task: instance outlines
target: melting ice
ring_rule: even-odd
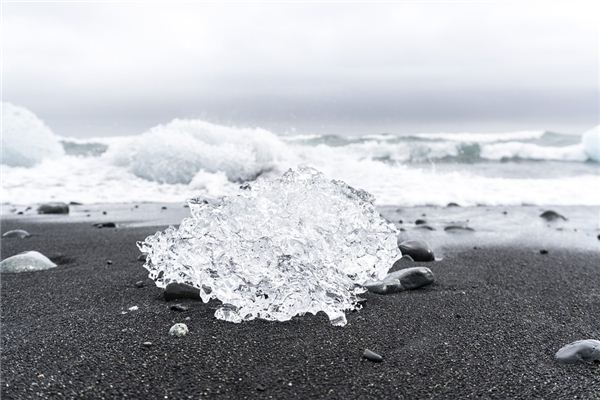
[[[345,311],[359,308],[357,296],[365,290],[361,285],[370,280],[383,278],[400,254],[396,243],[397,229],[380,216],[373,206],[374,197],[364,191],[355,189],[340,181],[330,180],[316,170],[302,166],[297,170],[290,170],[278,178],[262,179],[243,187],[239,194],[213,202],[196,199],[190,201],[191,217],[184,219],[178,229],[171,227],[147,238],[137,246],[147,255],[146,266],[159,288],[173,282],[189,284],[200,289],[202,300],[218,299],[222,304],[214,316],[227,321],[238,322],[257,318],[284,321],[298,315],[324,311],[333,325],[346,325]]]

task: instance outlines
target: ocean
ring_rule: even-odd
[[[31,112],[23,108],[4,104],[2,151],[2,203],[7,204],[28,204],[52,200],[88,203],[179,202],[198,196],[216,197],[235,193],[243,183],[276,175],[300,165],[312,166],[333,179],[340,179],[355,187],[366,190],[375,196],[377,205],[422,206],[442,206],[452,202],[464,206],[487,205],[573,205],[600,206],[600,176],[598,127],[587,135],[546,131],[438,133],[412,133],[408,134],[378,133],[356,137],[336,135],[281,135],[259,128],[243,128],[219,125],[200,120],[173,120],[137,135],[83,139],[64,137],[49,128]]]

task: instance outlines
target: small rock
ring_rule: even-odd
[[[139,288],[143,288],[145,286],[144,281],[139,281],[134,284],[135,286],[135,287]]]
[[[38,214],[69,214],[69,205],[65,203],[61,202],[52,202],[50,203],[45,203],[40,205],[37,210]]]
[[[102,222],[100,223],[96,223],[92,225],[96,227],[97,228],[116,228],[116,224],[113,222]]]
[[[393,265],[390,269],[388,273],[397,271],[401,269],[410,267],[414,265],[414,261],[413,258],[408,255],[403,255],[400,259],[396,260]]]
[[[0,263],[0,273],[12,273],[29,272],[45,270],[57,267],[57,265],[45,256],[37,251],[27,251],[7,258]]]
[[[555,355],[555,358],[560,362],[566,363],[589,362],[600,362],[600,340],[588,339],[586,340],[579,340],[566,345],[559,349]]]
[[[420,240],[407,240],[399,243],[399,248],[403,255],[408,255],[412,257],[414,261],[422,262],[433,261],[435,260],[434,254],[432,250],[428,244],[424,241]]]
[[[540,217],[547,221],[555,221],[561,219],[565,221],[567,220],[567,218],[560,214],[552,210],[548,210],[539,215],[541,216]]]
[[[542,249],[538,252],[540,252],[540,254],[548,254],[548,250],[544,249]]]
[[[21,229],[17,229],[15,230],[11,230],[6,232],[1,236],[4,238],[16,238],[14,237],[21,239],[27,238],[31,236],[27,231]]]
[[[180,323],[176,323],[170,328],[169,333],[172,336],[178,337],[182,337],[188,334],[189,330],[186,324]]]
[[[113,261],[111,260],[107,260],[106,263],[108,265],[112,265],[113,263]]]
[[[465,225],[449,225],[444,228],[444,231],[449,231],[453,232],[462,231],[471,231],[469,232],[475,231],[474,229]]]
[[[81,202],[71,201],[70,200],[69,205],[78,206],[84,205]]]
[[[137,261],[144,262],[146,262],[147,256],[147,254],[143,253],[144,254],[140,254],[137,258]]]
[[[365,349],[363,353],[363,357],[370,361],[379,363],[380,362],[384,361],[383,360],[382,356],[368,349]]]
[[[107,211],[102,211],[103,216],[104,215],[107,215]]]
[[[256,390],[262,392],[266,390],[266,387],[264,385],[260,384],[258,386],[257,384]]]
[[[145,347],[150,347],[154,344],[152,342],[148,341],[144,342],[141,344]]]
[[[184,284],[176,283],[169,283],[165,288],[164,293],[164,297],[166,301],[177,299],[191,299],[200,300],[200,290],[192,286]]]
[[[169,308],[174,311],[181,312],[183,312],[188,311],[188,307],[178,303],[178,304],[171,305]]]
[[[502,211],[503,216],[504,215],[507,215],[508,213],[508,211]]]
[[[447,204],[446,207],[450,208],[451,207],[460,207],[460,205],[454,202],[451,202]]]
[[[426,224],[426,220],[421,219],[417,219],[416,221],[415,219],[415,225],[421,225]]]
[[[423,267],[411,267],[389,273],[383,280],[368,283],[364,286],[371,292],[379,294],[389,294],[407,290],[412,290],[430,284],[434,282],[434,277],[432,272],[429,268]]]
[[[600,233],[598,236],[597,234],[597,239],[600,240]]]
[[[166,210],[168,208],[166,206],[162,206],[161,208],[162,210]]]

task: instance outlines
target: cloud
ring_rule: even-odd
[[[597,123],[598,97],[598,27],[594,17],[600,9],[594,2],[529,2],[362,3],[202,4],[176,3],[6,3],[3,23],[4,99],[31,108],[57,131],[75,135],[137,133],[154,124],[176,117],[202,117],[222,122],[301,130],[347,130],[349,124],[359,131],[431,129],[459,130],[468,125],[480,130],[495,130],[507,127],[578,129]]]

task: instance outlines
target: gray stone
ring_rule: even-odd
[[[365,349],[363,353],[363,357],[368,360],[373,362],[377,362],[378,363],[383,361],[383,357],[380,355],[368,349]]]
[[[144,281],[138,281],[135,283],[135,287],[139,288],[143,288],[145,286]]]
[[[170,328],[169,333],[171,336],[180,337],[186,336],[188,334],[189,330],[186,324],[180,323],[176,323]]]
[[[540,217],[547,221],[555,221],[561,219],[565,221],[567,220],[567,218],[553,210],[548,210],[539,215],[541,216]]]
[[[432,250],[428,244],[424,241],[420,240],[407,240],[399,243],[399,248],[403,255],[409,255],[416,261],[422,262],[433,261],[435,260],[434,254]]]
[[[69,214],[69,205],[65,203],[61,202],[52,202],[50,203],[45,203],[40,205],[37,210],[38,214]]]
[[[434,282],[434,277],[432,272],[429,268],[423,267],[411,267],[389,273],[384,279],[380,281],[368,282],[365,286],[370,292],[378,294],[391,294],[406,290],[412,290],[430,284]]]
[[[573,342],[564,346],[556,352],[555,357],[559,362],[566,363],[589,362],[600,362],[600,340],[586,339]]]
[[[31,236],[27,231],[21,229],[17,229],[15,230],[11,230],[6,232],[1,236],[4,238],[16,238],[14,237],[21,239],[27,238]]]
[[[471,232],[476,230],[472,228],[465,225],[452,224],[454,225],[449,225],[444,228],[444,231],[448,231],[453,232],[461,231],[466,232],[464,231],[469,231]]]
[[[93,224],[94,227],[99,228],[115,228],[117,227],[115,223],[113,222],[100,222],[102,223],[97,223]]]
[[[181,312],[183,312],[188,311],[188,307],[178,303],[178,304],[171,305],[169,308],[174,311]]]
[[[170,283],[165,287],[164,292],[164,297],[166,301],[177,299],[191,299],[200,300],[200,290],[192,286],[186,284],[174,283]]]
[[[29,272],[45,270],[57,267],[57,265],[45,256],[37,251],[28,251],[7,258],[0,263],[0,272],[5,273],[12,273]]]

